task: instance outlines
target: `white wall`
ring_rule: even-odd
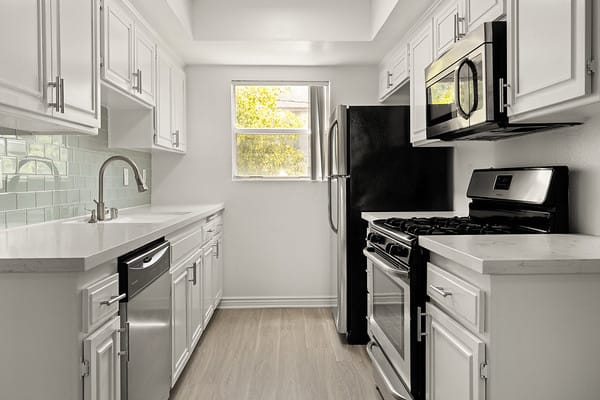
[[[334,295],[330,258],[329,229],[327,223],[327,184],[310,182],[233,182],[231,178],[232,147],[231,118],[231,80],[331,80],[331,103],[377,104],[377,72],[375,67],[262,67],[194,66],[187,69],[188,111],[188,154],[184,157],[166,154],[153,155],[153,185],[152,202],[157,203],[188,203],[225,202],[225,297],[302,297],[306,296],[327,297]]]
[[[455,206],[461,211],[465,210],[466,204],[465,194],[470,172],[474,168],[553,165],[567,165],[570,169],[570,212],[571,230],[580,233],[600,235],[600,205],[596,199],[600,199],[600,115],[578,127],[549,131],[486,144],[487,143],[460,143],[455,151]]]

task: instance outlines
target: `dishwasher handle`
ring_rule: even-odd
[[[131,269],[140,270],[148,268],[155,264],[163,257],[170,247],[170,243],[165,241],[153,247],[142,253],[135,254],[132,258],[122,260],[122,262],[127,268]]]
[[[142,262],[141,265],[128,267],[133,270],[141,270],[146,269],[151,267],[161,260],[169,248],[167,243],[167,246],[163,248],[159,251],[153,254],[149,254],[142,258]]]

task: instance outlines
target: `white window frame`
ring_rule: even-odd
[[[232,148],[232,180],[237,181],[313,181],[310,170],[308,176],[294,176],[290,177],[257,175],[255,176],[243,176],[237,175],[237,134],[262,135],[271,134],[275,135],[288,134],[297,134],[309,136],[309,145],[312,139],[310,96],[310,86],[324,86],[328,88],[330,84],[328,81],[288,81],[252,80],[233,80],[231,84],[231,126]],[[237,86],[306,86],[309,90],[309,112],[307,128],[237,128],[237,123],[236,119],[237,109],[235,90]],[[309,168],[313,168],[313,157],[312,150],[313,146],[309,146],[308,155]]]

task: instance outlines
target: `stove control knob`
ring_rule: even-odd
[[[386,240],[385,241],[385,237],[375,233],[369,233],[367,237],[367,240],[373,243],[380,244],[384,244]]]
[[[398,257],[404,257],[408,256],[409,252],[409,249],[405,247],[397,245],[392,245],[391,247],[390,245],[388,252],[391,256]]]

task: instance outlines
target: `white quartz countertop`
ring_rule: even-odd
[[[565,274],[600,273],[600,237],[596,236],[573,234],[533,234],[529,235],[469,235],[419,236],[419,245],[436,254],[483,274]]]
[[[86,218],[82,217],[10,229],[0,232],[0,272],[76,272],[85,271],[116,258],[148,243],[224,209],[224,204],[182,205],[183,206],[145,206],[122,210],[117,221],[92,224],[85,223]]]
[[[460,215],[454,211],[422,211],[400,212],[395,212],[392,211],[388,212],[361,212],[361,218],[369,222],[374,220],[392,218],[403,218],[426,217],[452,217]]]

